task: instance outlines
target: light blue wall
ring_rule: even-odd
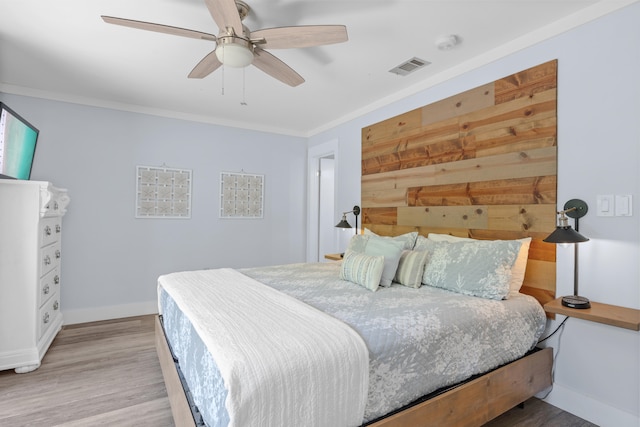
[[[139,314],[156,310],[156,284],[159,274],[182,270],[218,267],[241,267],[303,261],[305,249],[306,194],[305,179],[307,143],[301,138],[231,128],[5,94],[1,94],[1,99],[41,130],[31,179],[50,181],[55,185],[69,190],[71,202],[63,223],[62,305],[66,323]],[[193,178],[191,219],[135,219],[136,165],[163,166],[192,169]],[[219,219],[220,175],[222,171],[265,174],[265,206],[263,219],[247,220]]]
[[[531,47],[510,55],[310,138],[310,147],[335,139],[340,141],[338,168],[341,182],[337,196],[337,206],[349,206],[360,201],[360,140],[363,127],[550,60],[558,59],[558,203],[560,207],[569,199],[580,198],[588,203],[590,211],[580,224],[580,232],[592,239],[580,247],[580,294],[600,302],[640,309],[640,167],[640,2],[623,9]],[[602,426],[621,427],[637,427],[640,423],[640,333],[572,318],[567,323],[560,339],[553,337],[549,345],[561,350],[556,358],[555,387],[547,399],[552,403]],[[596,196],[600,194],[630,194],[634,196],[634,215],[630,217],[596,217]],[[572,257],[558,250],[558,295],[573,294]]]

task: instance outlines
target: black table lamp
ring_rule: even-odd
[[[348,223],[346,219],[346,215],[350,213],[353,213],[355,217],[355,223],[356,235],[358,232],[358,216],[360,213],[360,207],[356,205],[357,206],[354,206],[352,211],[343,212],[341,221],[334,227],[341,228],[346,228],[344,229],[352,228],[350,224]]]
[[[590,303],[588,299],[578,295],[578,248],[576,244],[590,240],[578,233],[579,219],[587,213],[588,207],[584,201],[576,199],[572,199],[565,203],[564,210],[558,212],[558,224],[555,231],[542,241],[546,242],[560,244],[573,244],[574,248],[574,295],[570,296],[564,296],[561,301],[563,306],[578,309],[586,309],[591,307]],[[568,223],[568,217],[574,218],[575,222],[575,231]]]

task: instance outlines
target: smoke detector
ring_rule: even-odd
[[[435,42],[436,47],[440,50],[450,50],[454,48],[458,44],[460,40],[458,36],[454,35],[444,35],[438,37]]]

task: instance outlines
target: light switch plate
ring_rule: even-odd
[[[596,216],[614,216],[614,195],[597,195],[597,203]]]
[[[632,195],[615,195],[615,216],[632,216]]]

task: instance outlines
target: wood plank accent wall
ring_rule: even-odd
[[[363,226],[381,235],[396,235],[415,230],[426,236],[430,231],[480,239],[509,239],[533,237],[523,291],[536,297],[542,304],[555,298],[555,246],[541,241],[555,229],[557,174],[557,59],[372,125],[362,129],[362,165],[361,198]]]

